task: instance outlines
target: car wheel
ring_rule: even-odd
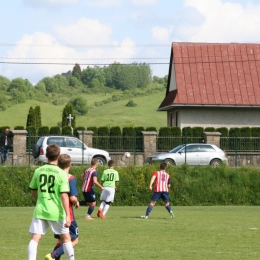
[[[218,159],[213,159],[210,163],[211,166],[216,167],[221,165],[222,163],[222,161]]]
[[[175,166],[176,164],[174,160],[170,159],[165,159],[163,162],[167,164],[170,164]]]
[[[98,164],[101,165],[105,165],[106,163],[105,159],[101,157],[93,157],[98,160]]]

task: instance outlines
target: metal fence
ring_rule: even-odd
[[[93,136],[93,147],[106,150],[106,151],[111,152],[120,152],[124,151],[133,152],[143,152],[143,137],[137,136]]]
[[[220,137],[220,148],[225,151],[228,152],[259,152],[260,150],[260,137]]]
[[[167,152],[178,146],[178,145],[192,143],[202,143],[204,142],[204,138],[200,137],[166,137],[158,136],[157,139],[157,152]]]

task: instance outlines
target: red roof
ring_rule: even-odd
[[[171,58],[166,96],[158,110],[167,110],[169,106],[178,105],[197,105],[220,106],[260,106],[260,44],[246,44],[232,43],[228,44],[202,43],[172,43]],[[172,76],[175,76],[176,90],[170,84]]]

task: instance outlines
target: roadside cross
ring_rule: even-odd
[[[72,127],[71,126],[71,122],[73,119],[73,118],[70,113],[69,116],[67,118],[69,122],[68,121],[68,126]]]

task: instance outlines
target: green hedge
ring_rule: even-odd
[[[190,167],[184,165],[179,167],[168,166],[167,171],[171,176],[172,183],[170,191],[171,204],[181,206],[192,205],[260,205],[260,169],[251,167],[231,168],[224,165],[216,168],[209,167]],[[120,183],[116,193],[114,205],[122,206],[139,205],[146,206],[150,203],[151,193],[149,189],[149,182],[153,172],[158,170],[159,165],[146,165],[142,167],[116,167],[120,176]],[[6,167],[0,169],[0,206],[6,206],[10,207],[17,206],[31,206],[35,205],[28,187],[35,168],[25,167]],[[81,185],[80,176],[85,168],[78,166],[73,166],[70,172],[76,176],[79,193],[79,199],[83,199],[81,192]],[[99,181],[103,171],[107,167],[98,167],[99,174],[98,179]],[[97,199],[100,195],[100,190],[95,188]],[[162,200],[157,202],[162,205]]]
[[[50,135],[61,135],[61,130],[59,126],[54,126],[50,128]]]

